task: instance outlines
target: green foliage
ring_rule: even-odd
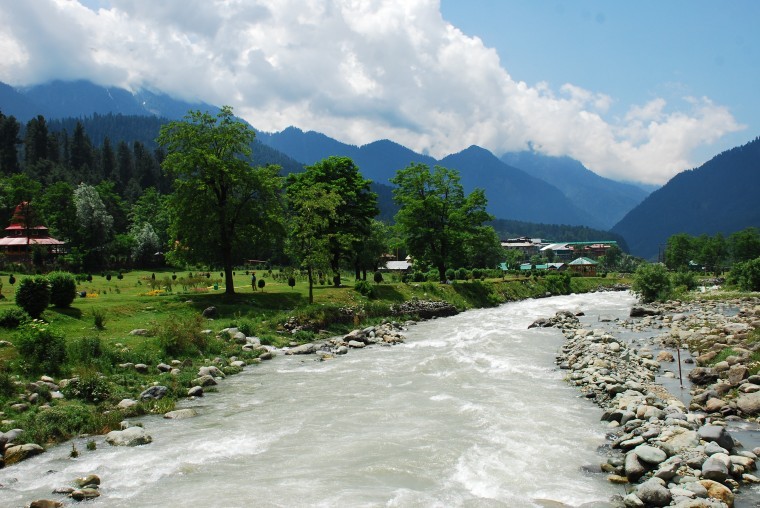
[[[448,268],[445,273],[446,279],[449,280],[455,280],[456,278],[456,270],[452,268]]]
[[[70,306],[76,297],[76,281],[73,275],[67,272],[52,272],[47,275],[50,286],[50,303],[55,306],[61,308],[65,308]]]
[[[745,291],[760,291],[760,257],[746,262],[735,264],[732,269],[729,275],[729,281]]]
[[[677,288],[682,286],[688,290],[692,290],[696,288],[697,284],[697,279],[695,273],[690,271],[678,271],[670,274],[672,286]]]
[[[20,426],[24,431],[21,437],[22,441],[42,444],[60,442],[84,433],[91,434],[98,434],[118,427],[119,422],[124,416],[118,411],[102,413],[92,406],[76,401],[59,404],[48,409],[34,410],[24,413],[20,419]]]
[[[11,329],[17,328],[21,325],[28,322],[32,319],[27,312],[20,308],[16,307],[7,308],[0,311],[0,327]]]
[[[571,275],[567,273],[558,274],[552,273],[544,276],[544,282],[548,291],[555,295],[563,295],[571,293]]]
[[[638,294],[644,303],[650,303],[657,300],[663,301],[667,299],[671,291],[671,281],[667,271],[664,265],[658,263],[656,264],[642,263],[637,269],[633,276],[632,290]]]
[[[192,110],[183,121],[171,122],[161,127],[158,141],[168,152],[161,166],[173,183],[173,192],[168,203],[171,214],[172,235],[182,239],[182,244],[171,253],[174,257],[185,261],[222,265],[225,276],[225,293],[230,295],[235,293],[232,277],[233,265],[242,263],[244,255],[271,248],[283,236],[282,183],[277,165],[253,168],[250,164],[251,145],[255,134],[249,125],[235,118],[230,106],[223,106],[216,116]]]
[[[54,375],[60,373],[66,358],[66,346],[63,334],[40,322],[34,321],[21,327],[16,334],[15,344],[21,358],[23,367],[32,374],[43,374]]]
[[[737,356],[740,354],[731,347],[727,347],[719,351],[717,355],[709,362],[710,365],[714,365],[720,362],[725,361],[728,357],[733,356]]]
[[[378,284],[383,282],[383,274],[379,271],[375,271],[373,278],[374,282]]]
[[[464,268],[459,268],[456,273],[456,277],[458,281],[459,280],[463,281],[469,279],[469,272]]]
[[[61,391],[67,399],[77,399],[96,404],[106,401],[110,394],[110,387],[108,381],[97,372],[89,370],[77,377],[70,379],[68,383]]]
[[[201,332],[205,323],[202,317],[198,315],[188,319],[169,319],[157,326],[154,332],[159,346],[167,355],[171,356],[192,355],[205,352],[209,344],[209,338]]]
[[[4,366],[0,366],[0,397],[5,398],[11,398],[15,396],[18,392],[19,388],[16,384],[10,372]]]
[[[457,171],[437,166],[431,171],[427,165],[414,163],[406,168],[397,171],[391,182],[397,186],[393,191],[396,203],[401,207],[396,216],[396,224],[403,237],[407,250],[413,258],[428,262],[438,270],[439,281],[446,281],[446,269],[457,260],[461,260],[465,255],[464,248],[473,238],[481,236],[484,222],[493,218],[485,210],[487,202],[484,191],[478,188],[466,197]]]
[[[94,326],[97,330],[101,330],[105,329],[105,325],[106,321],[107,313],[104,309],[95,307],[91,309],[91,314],[93,321]]]
[[[27,312],[32,318],[38,318],[50,303],[51,291],[50,284],[47,278],[43,276],[36,276],[34,277],[27,277],[21,280],[16,291],[16,304]]]
[[[369,281],[363,280],[357,280],[354,284],[354,290],[366,297],[371,298],[374,296],[374,287]]]

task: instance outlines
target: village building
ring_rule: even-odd
[[[5,228],[5,236],[0,239],[0,250],[5,256],[5,261],[16,262],[32,262],[35,249],[39,250],[43,260],[55,256],[66,253],[66,246],[64,242],[50,236],[49,230],[45,225],[36,224],[33,212],[28,202],[22,202],[15,209],[9,226]]]
[[[596,276],[598,263],[595,261],[586,257],[580,257],[568,263],[568,269],[582,276],[587,276],[591,277]]]
[[[579,257],[584,257],[592,259],[597,259],[605,254],[607,250],[613,246],[617,246],[617,241],[603,241],[571,242],[552,243],[541,247],[541,254],[545,257],[549,257],[549,251],[553,252],[554,259],[567,260],[575,259]]]
[[[541,247],[545,245],[540,238],[519,237],[517,238],[512,238],[501,241],[502,248],[506,250],[514,250],[522,252],[525,259],[530,258],[531,256],[539,254]]]

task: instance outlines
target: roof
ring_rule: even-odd
[[[26,227],[22,224],[19,224],[15,223],[17,224],[12,224],[4,229],[7,231],[16,230],[48,230],[48,228],[44,226],[40,226]]]
[[[385,267],[386,269],[391,270],[395,270],[400,271],[407,270],[411,268],[411,264],[407,261],[387,261]]]
[[[16,237],[7,237],[3,238],[0,238],[0,246],[6,246],[35,245],[64,245],[65,242],[52,238],[38,238]]]
[[[553,243],[541,248],[542,251],[547,250],[572,250],[568,243]]]
[[[596,265],[599,264],[595,261],[585,257],[580,257],[568,263],[569,266]]]

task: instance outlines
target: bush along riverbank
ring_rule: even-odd
[[[338,290],[350,294],[353,304],[320,304],[277,313],[273,318],[256,322],[240,313],[240,300],[230,304],[220,297],[218,305],[195,311],[197,303],[183,295],[163,298],[177,313],[143,328],[135,328],[119,336],[66,337],[43,319],[30,321],[13,307],[4,310],[0,320],[15,331],[10,341],[4,341],[1,348],[11,367],[0,369],[0,395],[3,401],[0,438],[1,466],[6,467],[44,452],[45,447],[77,436],[108,433],[106,442],[113,446],[148,445],[152,440],[148,430],[130,426],[127,420],[147,414],[161,414],[170,419],[193,417],[193,410],[175,410],[176,401],[188,397],[204,397],[220,388],[225,378],[280,355],[313,354],[320,360],[328,360],[371,345],[389,346],[403,341],[402,327],[417,320],[449,316],[469,308],[492,306],[508,301],[559,294],[621,288],[614,280],[561,277],[543,277],[526,279],[461,282],[452,284],[420,283],[376,286],[380,297],[366,298],[345,287]],[[97,495],[97,485],[89,485],[85,499]],[[72,450],[73,457],[88,450]],[[68,491],[72,499],[84,495]],[[125,314],[138,312],[127,308]]]
[[[760,301],[755,296],[741,299],[697,300],[690,302],[670,302],[632,309],[631,318],[610,329],[586,329],[576,317],[566,311],[536,325],[560,327],[567,339],[557,359],[560,368],[567,371],[566,379],[604,410],[602,418],[610,427],[606,449],[607,459],[601,466],[610,481],[624,485],[626,494],[610,501],[612,506],[629,507],[672,506],[685,507],[730,507],[744,485],[760,483],[755,471],[760,448],[747,449],[728,432],[735,422],[757,422],[760,410]],[[690,371],[688,378],[694,383],[687,404],[654,381],[664,365],[666,377],[675,377],[676,373],[671,366],[678,354],[677,348],[686,348],[686,362],[692,362],[691,354],[700,366]],[[632,332],[640,337],[628,340],[618,337]],[[640,339],[643,332],[654,333],[648,340]]]

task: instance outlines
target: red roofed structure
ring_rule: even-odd
[[[65,242],[61,241],[50,236],[48,227],[35,224],[35,218],[29,202],[22,202],[15,209],[9,226],[5,228],[6,236],[0,239],[0,251],[11,261],[31,261],[33,246],[41,246],[45,252],[45,257],[62,254],[66,252]]]

